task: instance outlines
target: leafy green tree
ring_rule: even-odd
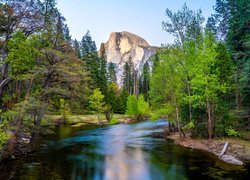
[[[60,113],[64,121],[66,121],[70,113],[70,109],[68,104],[64,102],[66,101],[62,98],[58,101],[60,101]]]
[[[104,104],[103,100],[104,98],[104,94],[103,96],[99,88],[96,89],[94,89],[93,93],[90,97],[89,100],[90,106],[94,111],[97,115],[98,119],[98,123],[100,124],[101,118],[100,119],[100,114],[103,112],[104,108]]]
[[[71,44],[70,32],[65,23],[65,19],[56,7],[56,1],[52,0],[46,0],[42,2],[38,0],[18,0],[14,1],[6,1],[0,4],[0,20],[1,24],[0,31],[0,68],[1,72],[0,77],[0,121],[1,145],[6,133],[9,129],[13,129],[13,135],[17,137],[17,141],[22,133],[30,133],[33,142],[39,133],[45,132],[43,127],[44,116],[49,113],[58,113],[67,106],[72,108],[72,112],[83,112],[82,108],[85,108],[87,103],[87,97],[90,93],[88,72],[83,69],[87,66],[77,57]],[[19,143],[13,142],[14,149]],[[65,101],[60,104],[60,99]]]
[[[212,71],[214,67],[216,60],[217,53],[216,52],[216,45],[215,40],[211,34],[212,33],[205,33],[202,43],[199,47],[199,55],[196,60],[196,66],[194,67],[195,75],[191,82],[194,91],[192,96],[193,106],[202,106],[206,108],[208,119],[207,127],[209,140],[210,139],[212,139],[214,135],[214,118],[213,116],[214,106],[217,102],[219,93],[222,92],[222,93],[226,92],[226,88],[225,84],[220,83],[220,81],[219,77],[217,73]]]
[[[132,117],[134,117],[138,115],[138,101],[135,95],[129,95],[127,99],[126,114]]]
[[[202,11],[200,9],[196,12],[192,10],[189,9],[186,4],[184,4],[181,10],[177,11],[176,13],[172,13],[169,9],[166,9],[166,16],[168,17],[170,21],[165,22],[165,21],[162,22],[162,26],[164,30],[165,30],[174,36],[177,44],[179,45],[183,45],[186,40],[193,40],[195,41],[202,31],[202,23],[203,23],[205,19],[202,15]]]
[[[0,108],[2,109],[4,105],[4,100],[3,100],[6,89],[13,81],[9,75],[8,62],[6,62],[6,57],[8,57],[8,47],[9,41],[12,37],[12,35],[19,31],[24,33],[23,34],[27,37],[42,27],[42,22],[41,24],[42,16],[41,9],[42,9],[40,1],[35,0],[33,1],[24,1],[19,0],[15,1],[5,1],[0,7],[0,40],[1,38],[0,49],[1,58],[0,69],[1,73],[0,78]]]
[[[116,113],[118,108],[118,106],[116,102],[117,99],[119,95],[119,88],[117,84],[113,83],[109,84],[108,87],[106,101],[107,104],[111,105],[112,110]]]
[[[10,76],[16,79],[20,79],[25,78],[25,74],[27,77],[28,72],[34,68],[35,64],[34,60],[38,54],[37,47],[36,48],[37,43],[35,38],[33,38],[27,39],[23,33],[19,32],[15,33],[12,38],[9,42],[8,45],[8,49],[9,53],[6,59],[7,63],[8,63],[10,68],[11,68]]]
[[[139,119],[141,119],[145,117],[149,117],[150,116],[150,112],[149,103],[145,101],[144,96],[141,94],[140,93],[138,100],[138,106],[137,104],[138,108],[138,113]]]
[[[202,24],[205,20],[203,16],[202,17],[202,12],[203,11],[199,10],[196,12],[188,8],[186,4],[184,4],[181,10],[177,11],[176,13],[172,13],[169,9],[166,10],[166,14],[170,21],[164,22],[162,22],[162,25],[165,31],[171,34],[175,37],[175,43],[178,47],[182,49],[184,51],[178,51],[183,54],[183,57],[179,59],[177,63],[181,64],[182,67],[184,71],[183,81],[184,81],[186,85],[186,89],[188,94],[188,98],[186,98],[188,102],[189,120],[192,121],[192,105],[190,97],[191,97],[192,93],[191,81],[192,77],[192,73],[190,70],[190,66],[192,66],[192,56],[195,56],[196,52],[196,46],[199,42],[200,41],[200,37],[202,34],[203,29],[202,28]]]
[[[160,62],[156,67],[151,79],[150,84],[150,100],[152,104],[152,107],[154,111],[152,119],[158,118],[162,116],[167,117],[169,123],[177,123],[178,130],[180,134],[180,138],[184,138],[182,136],[180,124],[181,117],[181,113],[180,108],[184,101],[185,94],[182,93],[183,87],[183,83],[182,78],[185,77],[184,70],[179,62],[179,58],[181,58],[180,53],[180,49],[174,47],[170,47],[163,50],[159,53]]]

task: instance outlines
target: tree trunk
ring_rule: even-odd
[[[100,125],[100,121],[101,121],[99,112],[97,113],[98,121],[98,125]]]
[[[212,112],[211,105],[208,98],[206,98],[206,106],[208,117],[208,125],[207,123],[208,134],[209,140],[211,140],[213,136],[213,132],[212,123],[213,125],[212,120],[213,122],[212,117]]]
[[[179,109],[177,105],[176,106],[176,116],[177,128],[179,133],[179,137],[180,141],[184,141],[183,140],[185,137],[185,135],[181,128],[180,121]]]
[[[238,68],[235,72],[235,83],[236,87],[235,96],[236,100],[235,98],[236,102],[236,106],[238,110],[240,107],[240,103],[241,105],[240,100],[240,93],[238,79],[239,75],[239,71]]]
[[[189,104],[189,120],[191,123],[192,119],[192,106],[190,96],[191,98],[191,92],[190,81],[188,81],[188,88],[187,86],[188,90]]]
[[[31,89],[33,84],[34,76],[32,76],[30,80],[30,83],[27,91],[25,97],[25,101],[27,101],[29,97]]]
[[[18,103],[20,101],[21,89],[21,82],[22,81],[18,80],[16,82],[16,102]]]

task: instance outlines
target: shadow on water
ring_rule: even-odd
[[[14,179],[26,179],[24,180],[35,179],[92,179],[97,180],[101,179],[114,180],[124,179],[133,180],[141,179],[146,180],[151,179],[155,179],[159,180],[164,179],[222,179],[248,179],[250,167],[235,167],[229,166],[217,160],[203,152],[184,148],[176,145],[163,139],[151,137],[153,133],[162,131],[167,124],[163,119],[156,122],[148,121],[131,124],[121,124],[113,126],[98,128],[89,127],[85,128],[58,127],[56,131],[56,135],[44,138],[43,143],[40,147],[38,152],[18,159],[3,165],[0,168],[0,179],[7,179],[11,177]]]

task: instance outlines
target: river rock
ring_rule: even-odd
[[[236,165],[243,165],[243,162],[236,158],[236,157],[229,155],[224,155],[220,156],[220,159],[228,163]]]
[[[29,140],[31,139],[22,137],[21,140],[23,143],[27,144],[31,141]]]

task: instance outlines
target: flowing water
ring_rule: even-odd
[[[0,179],[16,179],[31,180],[39,179],[43,180],[52,179],[59,179],[80,180],[84,179],[97,180],[101,179],[114,180],[146,180],[177,179],[177,180],[186,179],[250,179],[250,166],[240,167],[228,165],[214,158],[214,156],[200,151],[184,148],[176,145],[162,138],[154,138],[152,134],[163,131],[167,124],[163,119],[156,122],[148,121],[131,124],[121,124],[107,127],[97,128],[72,128],[68,126],[61,126],[56,129],[56,134],[50,137],[45,137],[40,147],[36,152],[9,162],[3,165],[0,169]]]

